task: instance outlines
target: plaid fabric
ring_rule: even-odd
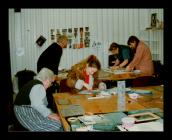
[[[14,110],[16,117],[23,127],[24,127],[30,131],[63,131],[63,126],[62,128],[61,122],[53,121],[55,120],[50,120],[50,119],[46,117],[46,118],[44,117],[37,111],[31,107],[27,105],[17,106],[16,104],[14,107]]]

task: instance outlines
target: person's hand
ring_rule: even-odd
[[[112,66],[111,68],[112,70],[116,70],[120,68],[119,66]]]
[[[53,113],[53,114],[48,115],[48,119],[49,118],[53,120],[60,121],[60,118],[58,114]]]
[[[132,68],[128,66],[126,67],[126,71],[130,72],[131,70],[132,72]]]
[[[91,86],[88,84],[84,82],[83,86],[88,90],[92,90],[92,86]]]

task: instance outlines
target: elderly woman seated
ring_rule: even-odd
[[[30,81],[23,86],[20,90],[16,97],[14,104],[14,112],[17,119],[21,125],[25,128],[30,131],[63,131],[63,127],[62,126],[61,121],[57,113],[54,113],[51,109],[47,108],[48,102],[47,103],[46,93],[46,89],[51,86],[51,85],[54,80],[54,73],[50,70],[46,68],[42,68],[40,72],[37,75],[35,79]]]

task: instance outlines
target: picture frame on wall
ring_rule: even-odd
[[[36,41],[36,44],[40,47],[45,43],[46,39],[46,38],[41,35]]]
[[[151,27],[154,28],[157,26],[157,13],[152,13],[151,16]]]

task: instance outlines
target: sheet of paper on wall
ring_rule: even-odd
[[[18,47],[16,50],[16,55],[19,56],[23,56],[25,54],[24,49],[23,47]]]

